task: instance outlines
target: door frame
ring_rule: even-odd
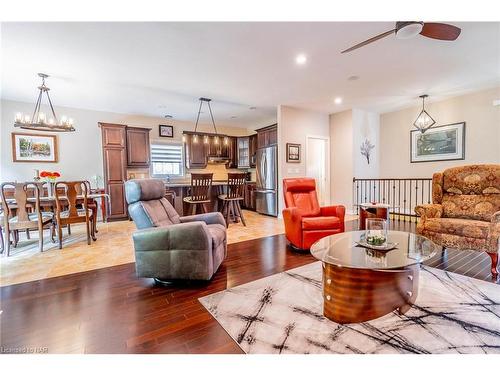
[[[331,154],[330,147],[330,137],[321,136],[313,135],[306,135],[305,154],[305,167],[306,175],[308,175],[308,147],[309,139],[318,139],[326,141],[326,148],[327,152],[325,170],[326,168],[326,190],[325,205],[330,205],[331,200],[330,181],[330,162],[331,164],[330,155]]]

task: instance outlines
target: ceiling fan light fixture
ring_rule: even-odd
[[[422,31],[424,23],[422,22],[417,22],[414,21],[410,22],[397,22],[396,27],[396,35],[397,39],[408,39],[416,36],[417,35]]]
[[[422,109],[415,121],[414,120],[413,126],[417,129],[423,134],[424,133],[436,123],[436,122],[429,114],[425,109],[425,98],[429,97],[427,95],[421,95],[420,98],[422,98]]]

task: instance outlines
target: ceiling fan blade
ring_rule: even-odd
[[[422,30],[420,34],[426,37],[441,40],[445,40],[452,41],[457,39],[461,32],[461,29],[455,26],[449,24],[439,23],[424,23]]]
[[[395,33],[396,29],[395,29],[388,31],[371,38],[355,45],[341,52],[342,53],[346,53],[354,50],[371,43],[390,35]]]

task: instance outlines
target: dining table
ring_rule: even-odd
[[[101,209],[102,221],[106,222],[109,214],[110,202],[110,197],[108,193],[102,192],[96,192],[87,195],[87,201],[100,201],[99,204]],[[43,196],[39,197],[41,210],[55,211],[56,207],[56,196]],[[9,208],[15,210],[16,208],[16,200],[13,198],[7,198],[6,200]],[[84,200],[84,195],[77,195],[76,204],[82,204]],[[36,203],[36,197],[27,197],[27,203],[34,204]],[[64,205],[64,202],[68,200],[66,196],[59,196],[59,202]],[[0,202],[1,205],[1,199]]]

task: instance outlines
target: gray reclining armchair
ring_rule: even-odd
[[[165,190],[164,181],[157,179],[145,179],[143,180],[130,180],[126,182],[125,187],[126,199],[129,205],[128,210],[138,229],[133,235],[136,263],[136,272],[139,277],[150,277],[160,281],[185,280],[210,280],[226,256],[227,252],[226,225],[221,213],[215,212],[198,215],[180,217],[170,203],[164,198]]]

